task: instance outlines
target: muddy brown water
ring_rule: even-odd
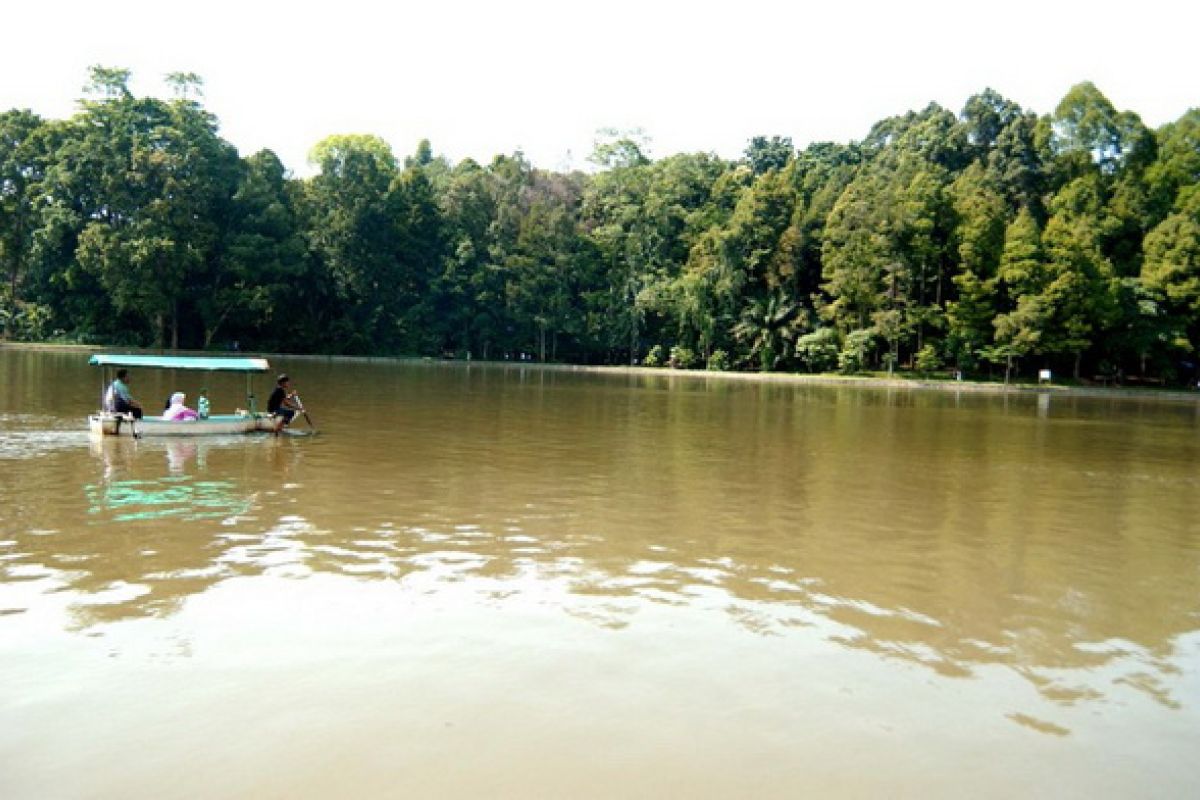
[[[0,349],[0,797],[380,797],[1193,796],[1200,781],[1200,413],[1192,402],[891,390],[547,371],[513,366],[280,359],[309,407],[318,435],[157,441],[89,440],[83,420],[99,395],[99,376],[83,355]],[[243,377],[134,371],[132,389],[151,408],[175,390],[209,389],[215,413],[245,405]]]

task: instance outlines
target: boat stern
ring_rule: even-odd
[[[133,431],[131,423],[132,419],[125,415],[107,412],[97,412],[89,416],[89,433],[93,436],[119,436],[123,427],[131,436]]]

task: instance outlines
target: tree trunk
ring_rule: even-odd
[[[225,310],[210,329],[205,330],[204,345],[204,349],[208,349],[215,337],[215,335],[232,309],[232,303]]]
[[[18,277],[21,270],[21,261],[19,251],[13,259],[10,275],[10,299],[15,310],[19,300],[17,290],[18,284]],[[21,235],[19,231],[17,235]]]
[[[1080,379],[1082,355],[1082,351],[1077,351],[1075,355],[1074,368],[1074,379],[1079,382]]]
[[[630,366],[636,366],[638,329],[636,317],[635,314],[631,320],[631,335],[629,347]]]
[[[21,203],[18,212],[18,222],[15,241],[16,247],[13,257],[10,278],[10,300],[15,311],[19,302],[18,291],[19,276],[23,269],[24,247],[24,224],[25,218],[23,212],[25,203]]]
[[[926,275],[927,265],[922,261],[920,273],[919,307],[923,310],[926,306]],[[919,352],[923,345],[923,339],[925,320],[925,314],[919,310],[917,333],[917,338],[916,351]]]
[[[546,362],[546,327],[543,325],[539,325],[539,360],[542,364]]]

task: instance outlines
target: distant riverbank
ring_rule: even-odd
[[[1079,397],[1155,399],[1178,402],[1200,402],[1200,392],[1175,389],[1083,386],[1056,384],[1014,383],[893,376],[715,371],[629,366],[546,364],[530,361],[472,361],[404,356],[362,356],[262,353],[246,351],[236,354],[294,361],[311,361],[357,363],[398,363],[453,367],[476,367],[618,375],[712,381],[747,381],[761,383],[821,385],[876,389],[929,390],[957,392],[1022,394],[1049,393]],[[88,354],[99,352],[122,352],[156,354],[218,356],[235,354],[209,351],[166,350],[78,344],[0,342],[0,349],[9,349]]]

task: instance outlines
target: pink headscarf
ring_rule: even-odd
[[[185,403],[186,397],[185,393],[181,392],[175,392],[171,397],[170,406],[163,412],[162,418],[166,420],[181,421],[195,420],[199,417],[196,411],[186,407]]]

